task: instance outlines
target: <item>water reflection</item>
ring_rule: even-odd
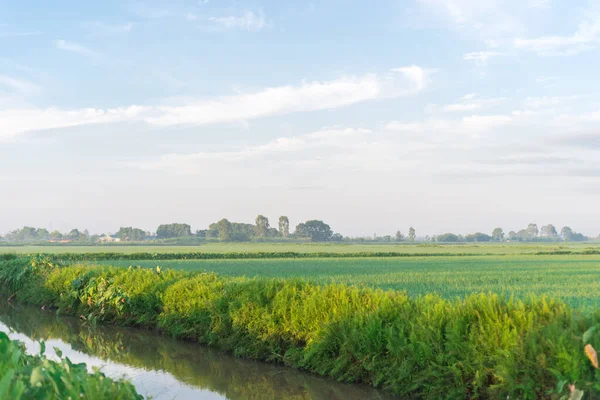
[[[0,299],[0,331],[8,332],[10,337],[22,341],[30,352],[38,353],[39,349],[37,342],[44,339],[49,357],[54,356],[53,346],[59,349],[74,362],[84,362],[90,366],[102,367],[103,372],[112,377],[126,376],[142,394],[158,399],[201,399],[205,400],[226,399],[235,400],[256,399],[315,400],[319,399],[344,400],[373,399],[386,400],[392,397],[377,391],[357,385],[346,385],[295,370],[236,358],[195,344],[179,341],[142,330],[108,326],[89,327],[74,318],[58,317],[53,313],[26,306],[13,306]]]

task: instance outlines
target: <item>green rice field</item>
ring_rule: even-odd
[[[105,252],[132,253],[188,253],[193,252],[216,253],[251,252],[282,252],[315,253],[321,252],[334,253],[394,252],[413,254],[451,253],[456,254],[492,254],[496,255],[517,254],[531,254],[539,252],[569,251],[578,252],[589,250],[600,250],[600,243],[507,243],[429,244],[394,243],[386,244],[344,244],[322,243],[207,243],[202,245],[192,246],[156,245],[97,245],[93,246],[75,245],[15,246],[0,245],[0,253],[18,253],[22,254],[45,253],[101,253]]]
[[[281,278],[302,278],[318,283],[342,283],[405,291],[410,295],[423,295],[434,292],[447,298],[462,297],[472,293],[483,293],[492,292],[524,298],[531,294],[544,295],[561,299],[578,308],[600,307],[600,255],[554,255],[550,256],[518,255],[504,255],[506,256],[440,257],[380,258],[288,259],[214,260],[136,261],[104,261],[97,264],[122,266],[137,265],[152,268],[158,266],[190,271],[213,271],[221,275],[234,276]]]

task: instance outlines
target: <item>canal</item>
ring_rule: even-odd
[[[345,384],[286,367],[236,358],[194,343],[175,340],[150,331],[112,326],[92,326],[78,319],[59,316],[53,311],[45,311],[34,307],[10,304],[4,299],[0,299],[0,330],[8,334],[10,338],[21,341],[30,353],[39,354],[39,342],[44,341],[46,345],[46,356],[56,358],[55,348],[75,363],[86,363],[89,369],[96,367],[112,378],[124,377],[135,385],[139,393],[157,399],[241,400],[252,399],[268,400],[272,399],[295,400],[356,400],[369,399],[382,400],[393,399],[387,394],[364,386]]]

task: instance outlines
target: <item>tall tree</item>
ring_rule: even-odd
[[[400,232],[402,231],[398,230],[395,235],[396,240],[397,242],[401,242],[404,238],[404,235]]]
[[[550,224],[546,225],[541,227],[541,235],[542,237],[553,238],[553,239],[557,237],[558,233],[554,225]]]
[[[460,241],[460,237],[458,235],[451,233],[447,233],[443,234],[436,236],[436,241],[439,242],[458,242]]]
[[[268,218],[262,215],[258,215],[255,221],[255,225],[256,235],[260,237],[266,237],[270,226]]]
[[[289,220],[287,216],[280,216],[279,218],[279,222],[278,227],[279,225],[279,231],[280,235],[284,238],[287,238],[289,235]]]
[[[310,238],[311,241],[318,242],[323,242],[332,240],[333,232],[329,226],[322,221],[316,220],[312,220],[297,225],[295,234],[299,237],[304,238]]]
[[[570,227],[566,226],[565,226],[561,229],[560,233],[560,237],[561,236],[563,240],[568,241],[572,238],[574,233],[572,229]]]
[[[492,238],[492,237],[486,234],[479,232],[477,232],[473,234],[466,235],[464,239],[468,242],[488,242],[493,239]]]
[[[409,229],[408,237],[411,242],[414,242],[416,238],[416,233],[415,229],[411,226]]]
[[[532,239],[532,233],[527,229],[522,229],[517,232],[517,237],[522,241],[527,241]]]
[[[37,230],[37,238],[40,239],[44,240],[48,240],[50,236],[50,234],[48,230],[44,228],[41,228]]]
[[[215,224],[219,239],[223,241],[231,241],[232,239],[233,231],[233,227],[231,223],[226,219],[224,218],[219,221]]]
[[[73,240],[79,240],[81,233],[78,229],[73,229],[68,233],[67,238]]]
[[[527,232],[529,235],[530,240],[531,239],[535,239],[538,236],[539,232],[537,224],[533,223],[531,223],[528,225]]]
[[[123,241],[143,241],[146,235],[142,229],[130,227],[121,227],[117,233],[116,232],[117,237]]]
[[[172,224],[164,224],[160,225],[157,229],[157,237],[161,239],[166,238],[184,237],[188,236],[192,236],[191,228],[190,225],[181,223],[174,223]]]
[[[63,238],[63,234],[57,230],[55,230],[50,233],[50,239],[57,240],[59,240]]]
[[[502,229],[503,228],[497,227],[499,228],[495,228],[492,233],[492,239],[499,242],[503,240],[505,235]]]

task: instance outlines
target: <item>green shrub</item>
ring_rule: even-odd
[[[11,341],[5,333],[0,332],[0,398],[13,400],[48,399],[72,399],[117,400],[144,399],[136,391],[132,385],[124,381],[115,381],[106,377],[99,370],[89,375],[85,364],[73,364],[68,358],[64,358],[57,362],[51,361],[43,356],[43,350],[41,355],[27,355],[20,343]]]

